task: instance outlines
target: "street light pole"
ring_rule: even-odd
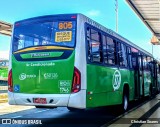
[[[116,31],[118,34],[118,0],[115,0],[116,4],[115,2],[116,10],[115,8],[116,14]]]

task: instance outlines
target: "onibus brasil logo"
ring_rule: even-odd
[[[116,70],[114,73],[112,81],[114,91],[119,89],[121,82],[121,74],[119,70]]]

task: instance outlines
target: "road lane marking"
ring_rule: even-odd
[[[41,110],[34,113],[37,113],[43,112],[48,110],[50,109],[48,109],[44,110]]]
[[[14,117],[10,117],[13,118],[19,118],[23,116],[16,116]]]

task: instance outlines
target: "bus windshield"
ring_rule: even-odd
[[[15,24],[14,31],[12,47],[13,52],[26,48],[32,47],[43,46],[57,46],[70,47],[74,47],[75,43],[76,29],[76,21],[64,21],[50,22],[46,21],[48,22],[35,22],[26,24],[22,22],[23,23],[19,23]]]

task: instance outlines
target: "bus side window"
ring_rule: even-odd
[[[132,66],[134,69],[138,69],[138,63],[137,63],[135,55],[138,55],[138,50],[136,48],[132,47],[131,47],[132,61]]]
[[[130,47],[127,47],[127,58],[129,59],[127,59],[130,70],[132,67],[132,59],[130,58],[132,58],[131,54],[131,50]]]
[[[142,58],[142,53],[140,51],[139,54],[138,61],[139,69],[142,70],[143,63]]]
[[[146,70],[147,70],[147,65],[146,56],[143,56],[143,69]]]
[[[158,67],[158,63],[156,63],[156,69],[157,75],[159,72]]]
[[[117,48],[118,52],[117,50],[118,60],[118,65],[122,66],[123,59],[122,56],[121,43],[119,42],[117,42]]]
[[[151,59],[148,55],[147,57],[147,65],[146,66],[147,70],[152,71],[152,64]]]
[[[115,64],[116,56],[116,44],[115,40],[114,42],[112,38],[108,37],[107,38],[107,50],[108,60],[108,64],[114,65]]]
[[[88,51],[87,49],[88,53],[88,60],[91,61],[92,61],[91,58],[91,51],[92,53],[91,49],[90,36],[90,30],[88,26],[87,29],[87,43]]]
[[[123,62],[123,66],[126,67],[128,66],[127,59],[127,58],[126,45],[122,44],[121,45],[122,52]]]
[[[87,28],[87,36],[88,50],[88,60],[91,62],[102,62],[102,52],[101,48],[102,48],[100,40],[100,33],[97,31],[93,29]]]
[[[137,67],[136,58],[134,57],[132,57],[132,66],[135,70]]]
[[[119,60],[118,58],[119,64],[119,65],[123,67],[127,67],[127,63],[126,50],[126,46],[123,44],[119,42],[118,43],[118,56]]]
[[[104,63],[107,64],[108,63],[108,59],[107,48],[107,40],[106,36],[102,35],[103,48],[102,52],[103,50]]]

